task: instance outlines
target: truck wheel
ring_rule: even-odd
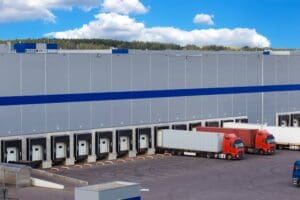
[[[260,155],[264,155],[264,150],[260,149],[259,152]]]
[[[226,157],[227,160],[231,160],[232,159],[232,155],[230,154],[229,153]]]
[[[206,156],[207,158],[211,158],[211,154],[210,156],[209,152]]]

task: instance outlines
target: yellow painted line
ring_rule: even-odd
[[[50,168],[50,170],[60,171],[59,170],[58,168]]]
[[[83,165],[85,166],[92,167],[92,164],[90,164],[86,163],[86,164]]]
[[[105,163],[111,164],[115,164],[111,161],[105,161]]]
[[[132,158],[126,158],[126,160],[131,161],[136,161]]]
[[[141,160],[145,160],[145,157],[137,157],[137,159]]]
[[[66,166],[62,166],[61,169],[65,169],[69,170],[70,168]]]
[[[81,166],[81,165],[74,165],[74,167],[84,168]]]
[[[102,162],[96,162],[96,165],[103,165],[101,166],[106,165]]]
[[[165,156],[172,156],[172,154],[168,153],[164,153]]]
[[[122,159],[119,159],[115,162],[119,162],[126,163],[126,161]]]
[[[155,157],[151,156],[146,156],[146,158],[154,159],[153,158]]]

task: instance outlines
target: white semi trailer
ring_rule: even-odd
[[[233,134],[228,134],[213,132],[202,132],[198,131],[196,132],[192,131],[176,130],[159,130],[157,134],[157,150],[170,152],[183,153],[189,155],[196,155],[203,156],[209,158],[218,158],[231,160],[232,159],[241,159],[244,154],[244,146],[240,138]]]
[[[225,122],[224,127],[229,128],[235,128],[256,129],[261,129],[266,130],[270,133],[275,137],[275,141],[277,148],[282,149],[284,148],[292,150],[300,150],[300,128],[294,127],[285,127],[269,126],[265,124],[264,125],[258,124],[235,123],[226,123]]]

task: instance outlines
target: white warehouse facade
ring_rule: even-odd
[[[0,53],[0,122],[1,158],[2,162],[25,160],[45,160],[45,167],[51,165],[54,160],[61,158],[71,164],[87,155],[90,162],[101,158],[100,149],[107,149],[108,157],[113,158],[128,150],[129,156],[133,156],[140,150],[144,148],[153,153],[155,146],[155,130],[158,126],[171,128],[182,125],[179,129],[188,129],[191,123],[201,124],[211,122],[221,126],[221,120],[242,120],[254,123],[267,123],[271,125],[285,123],[292,126],[293,119],[300,119],[297,114],[300,109],[300,55],[295,54],[285,55],[265,55],[261,52],[209,52],[187,51],[131,51],[129,53],[121,51],[112,53],[70,51],[49,53]],[[139,139],[141,135],[146,136],[146,142]],[[17,152],[15,157],[8,154]]]

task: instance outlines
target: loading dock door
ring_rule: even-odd
[[[223,127],[223,124],[229,122],[234,122],[234,120],[221,120],[221,127]]]
[[[117,152],[119,156],[126,154],[131,150],[133,146],[132,145],[133,130],[131,129],[127,129],[123,130],[117,130],[116,133],[116,140]]]
[[[120,144],[120,151],[129,151],[130,149],[129,137],[127,136],[120,136],[119,140]]]
[[[248,123],[248,119],[246,118],[239,118],[241,119],[236,119],[235,122],[240,123]]]
[[[173,126],[172,124],[172,129],[175,130],[187,130],[187,125],[185,124],[174,124]]]
[[[189,129],[190,131],[194,131],[194,128],[200,126],[202,126],[202,123],[200,122],[196,123],[190,123],[189,125]]]
[[[100,138],[99,143],[100,150],[100,154],[102,154],[109,153],[110,151],[110,142],[109,138]]]
[[[291,126],[295,127],[299,127],[300,125],[300,114],[293,114],[291,115],[291,119],[292,123]]]
[[[143,128],[137,128],[136,131],[136,148],[139,154],[140,153],[145,153],[145,150],[149,149],[149,146],[150,148],[152,142],[151,138],[151,134],[152,130],[150,127],[147,127]]]
[[[27,138],[27,156],[28,160],[33,161],[41,161],[46,160],[46,152],[47,154],[46,145],[46,138],[42,137],[38,137],[40,138]],[[49,151],[48,153],[50,153]]]
[[[66,148],[66,144],[62,142],[58,142],[58,144],[57,142],[55,146],[56,150],[56,159],[66,158],[67,156],[67,152],[66,154],[67,149]]]
[[[290,122],[290,116],[288,115],[279,115],[278,118],[278,122],[279,124],[277,125],[282,126],[284,127],[289,126]]]
[[[145,149],[149,148],[149,138],[147,134],[141,134],[139,140],[140,145],[140,149]]]
[[[154,129],[154,143],[156,148],[157,146],[157,134],[159,130],[163,130],[171,128],[168,126],[156,126]]]
[[[219,127],[219,122],[217,121],[208,121],[210,122],[205,122],[205,126],[208,127]]]
[[[112,145],[113,136],[113,132],[111,131],[106,131],[102,132],[96,132],[95,136],[96,138],[96,153],[98,157],[99,158],[103,156],[107,156],[111,151],[112,153],[113,143]]]
[[[42,145],[32,145],[32,150],[31,148],[32,156],[32,161],[41,161],[43,160],[43,156],[44,154]]]
[[[78,156],[85,156],[89,154],[89,150],[88,143],[86,140],[79,140],[78,143]]]
[[[8,147],[6,148],[7,154],[7,162],[15,162],[19,160],[18,155],[18,151],[17,147]]]

